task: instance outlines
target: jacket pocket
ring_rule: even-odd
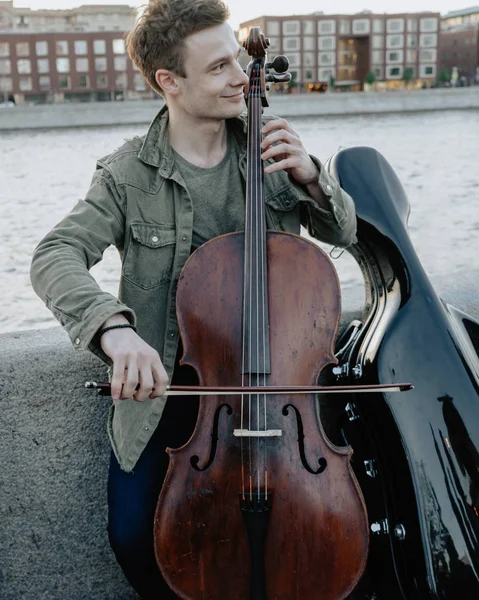
[[[175,250],[176,232],[175,228],[156,224],[142,223],[131,223],[129,247],[124,258],[122,276],[132,283],[144,289],[149,289],[157,286],[171,279],[172,268]]]

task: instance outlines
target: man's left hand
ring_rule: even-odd
[[[298,134],[294,131],[286,120],[281,118],[271,120],[265,124],[261,131],[264,136],[265,136],[261,145],[262,153],[261,158],[265,160],[272,158],[276,161],[275,164],[266,165],[264,169],[264,173],[271,173],[282,170],[286,170],[297,182],[306,186],[318,181],[319,172],[316,166],[306,151],[300,139]]]

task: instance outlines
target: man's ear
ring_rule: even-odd
[[[155,78],[157,83],[164,92],[173,95],[177,95],[179,91],[179,87],[177,81],[177,75],[168,70],[164,69],[158,69],[155,74]]]

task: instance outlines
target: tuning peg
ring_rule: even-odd
[[[274,58],[272,62],[266,64],[265,67],[268,69],[274,69],[278,73],[283,73],[287,71],[289,67],[289,62],[286,56],[282,55],[279,55]]]

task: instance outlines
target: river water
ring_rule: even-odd
[[[324,160],[341,147],[364,145],[374,147],[384,155],[394,168],[406,190],[411,206],[409,229],[413,243],[426,271],[433,276],[460,272],[467,275],[468,270],[479,267],[479,111],[470,110],[394,115],[289,119],[309,151]],[[28,274],[32,251],[38,242],[74,205],[87,190],[97,159],[109,153],[122,144],[123,140],[146,131],[147,126],[118,126],[114,127],[34,131],[0,132],[0,199],[2,259],[0,263],[0,285],[1,293],[0,332],[49,327],[57,323],[31,289]],[[119,260],[115,249],[111,248],[105,252],[103,261],[91,271],[105,290],[115,294],[118,284]],[[344,292],[361,284],[359,269],[347,252],[335,261]]]

